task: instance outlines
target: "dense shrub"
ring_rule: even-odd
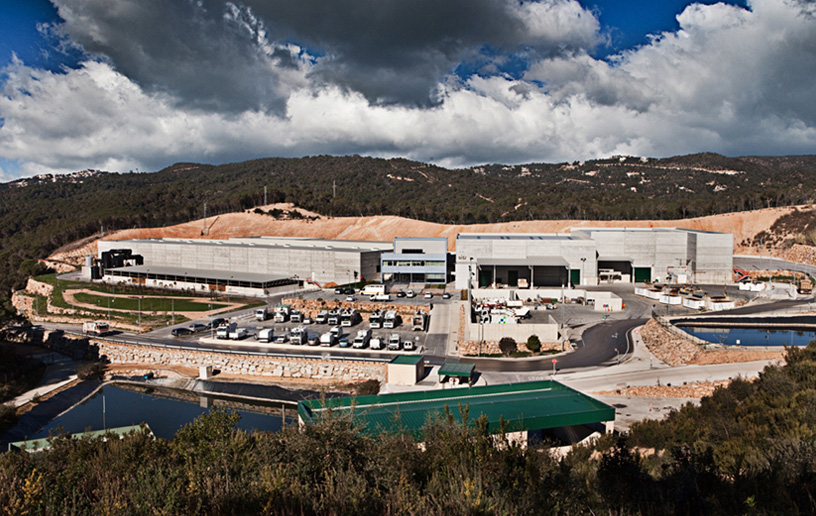
[[[517,350],[517,345],[514,339],[509,337],[505,337],[499,340],[499,347],[502,353],[506,355],[509,355]]]
[[[541,347],[541,342],[538,336],[533,334],[528,337],[526,344],[526,346],[531,352],[536,353],[540,351]]]

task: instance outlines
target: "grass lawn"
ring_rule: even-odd
[[[223,304],[204,302],[198,302],[186,299],[170,299],[163,297],[142,297],[141,306],[138,299],[118,297],[111,297],[103,295],[96,295],[82,292],[78,292],[73,295],[78,301],[95,305],[106,310],[109,302],[112,309],[133,311],[139,310],[140,305],[142,311],[149,312],[155,311],[160,312],[170,312],[174,310],[178,312],[190,312],[207,311],[211,309],[220,309],[228,306]]]

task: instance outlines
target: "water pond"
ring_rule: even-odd
[[[224,407],[238,412],[242,416],[237,427],[250,432],[254,430],[274,432],[280,430],[282,422],[280,405],[228,401],[224,398],[198,395],[193,393],[163,389],[149,389],[120,385],[107,385],[90,398],[52,421],[33,438],[48,437],[49,432],[59,427],[70,433],[134,425],[147,422],[156,437],[171,439],[179,428],[215,407]],[[287,419],[286,424],[293,422]]]
[[[755,346],[807,346],[812,340],[816,340],[816,332],[812,331],[777,329],[737,328],[684,327],[678,326],[683,330],[690,334],[708,342],[726,345]]]

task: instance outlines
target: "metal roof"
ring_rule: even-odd
[[[483,415],[487,418],[489,432],[494,433],[501,431],[500,421],[506,422],[506,431],[536,430],[614,420],[615,414],[614,408],[555,381],[549,380],[534,382],[388,394],[300,401],[298,405],[299,416],[304,423],[312,424],[325,415],[350,413],[364,431],[373,434],[389,431],[405,431],[422,440],[422,429],[428,422],[444,417],[446,406],[455,420],[461,422],[462,416],[459,407],[468,407],[468,422],[472,424]]]
[[[477,258],[476,263],[480,266],[540,266],[563,267],[569,267],[569,263],[561,256],[532,256],[525,258]]]
[[[573,240],[576,238],[568,233],[542,234],[505,233],[457,233],[457,239],[486,240]]]
[[[142,243],[147,243],[157,245],[186,245],[202,247],[239,248],[284,249],[315,251],[330,251],[340,253],[355,253],[378,252],[393,249],[393,244],[389,242],[364,242],[334,241],[318,239],[310,240],[292,239],[291,244],[289,241],[271,240],[267,242],[258,238],[220,240],[208,239],[197,239],[165,238],[163,239],[135,239],[115,241],[114,248],[126,248]]]
[[[438,372],[438,376],[447,376],[464,377],[469,378],[472,374],[475,368],[475,364],[469,363],[445,362],[440,368]]]
[[[111,434],[121,437],[135,432],[139,432],[143,429],[142,425],[125,426],[70,434],[70,438],[79,439],[88,438],[92,439]],[[46,450],[50,448],[52,437],[29,440],[19,441],[9,443],[9,450],[14,449],[24,449],[29,452]],[[143,423],[145,429],[151,436],[153,433],[147,423]]]
[[[168,266],[146,265],[138,265],[110,269],[106,269],[106,273],[114,271],[136,274],[153,274],[171,276],[195,278],[202,278],[210,280],[228,281],[239,281],[257,283],[262,283],[282,281],[292,279],[288,276],[257,273],[240,272],[221,270],[210,270]]]
[[[415,365],[423,361],[424,357],[421,355],[399,355],[390,361],[389,364],[402,365]]]

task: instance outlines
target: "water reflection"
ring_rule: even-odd
[[[275,432],[282,428],[281,406],[273,403],[250,403],[225,398],[199,395],[195,393],[165,389],[150,389],[120,385],[110,385],[104,387],[92,397],[54,420],[32,438],[48,437],[50,431],[60,427],[70,433],[134,425],[146,422],[158,438],[171,439],[178,429],[216,406],[236,410],[241,416],[238,427],[247,431],[257,430]],[[288,412],[286,424],[292,423],[292,412]]]

